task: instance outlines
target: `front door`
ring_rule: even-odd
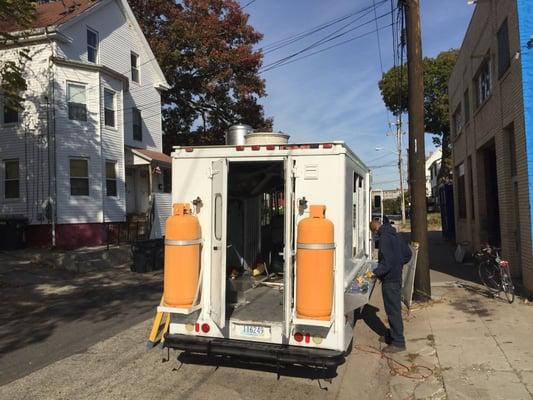
[[[226,309],[226,247],[227,241],[226,237],[227,229],[227,189],[228,169],[227,160],[223,159],[213,162],[211,172],[212,186],[211,203],[213,207],[212,216],[212,232],[211,265],[210,304],[211,302],[210,312],[211,318],[221,329],[225,327]]]

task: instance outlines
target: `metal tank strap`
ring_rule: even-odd
[[[202,243],[202,239],[188,240],[174,240],[166,239],[165,241],[165,245],[174,246],[184,246],[200,244]]]
[[[336,247],[335,243],[298,243],[297,246],[298,249],[317,250],[326,250],[335,249]]]

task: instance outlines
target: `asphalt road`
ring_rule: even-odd
[[[45,267],[33,264],[0,254],[0,348],[0,386],[24,376],[65,357],[86,351],[89,347],[153,316],[155,307],[159,303],[162,288],[161,273],[138,274],[130,272],[126,265],[103,272],[80,275],[74,275],[65,271],[49,270]]]

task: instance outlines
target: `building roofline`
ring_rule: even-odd
[[[72,60],[67,59],[59,57],[51,57],[51,61],[58,65],[62,65],[86,70],[98,72],[102,72],[115,78],[122,81],[125,85],[124,89],[126,92],[129,88],[129,78],[125,75],[118,72],[106,66],[98,64],[94,64],[82,61]]]

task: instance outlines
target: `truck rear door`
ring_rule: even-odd
[[[228,166],[226,158],[221,160],[213,161],[211,174],[212,184],[211,203],[213,207],[212,218],[212,235],[210,286],[210,314],[212,319],[221,329],[225,327],[226,301],[226,258],[227,192]]]
[[[294,192],[295,188],[294,163],[293,158],[289,156],[285,160],[284,166],[285,172],[285,191],[284,196],[285,200],[284,209],[284,225],[285,229],[284,234],[285,243],[284,250],[284,335],[286,338],[290,337],[290,329],[292,317],[293,299],[293,283],[294,245],[294,208],[295,196]]]

